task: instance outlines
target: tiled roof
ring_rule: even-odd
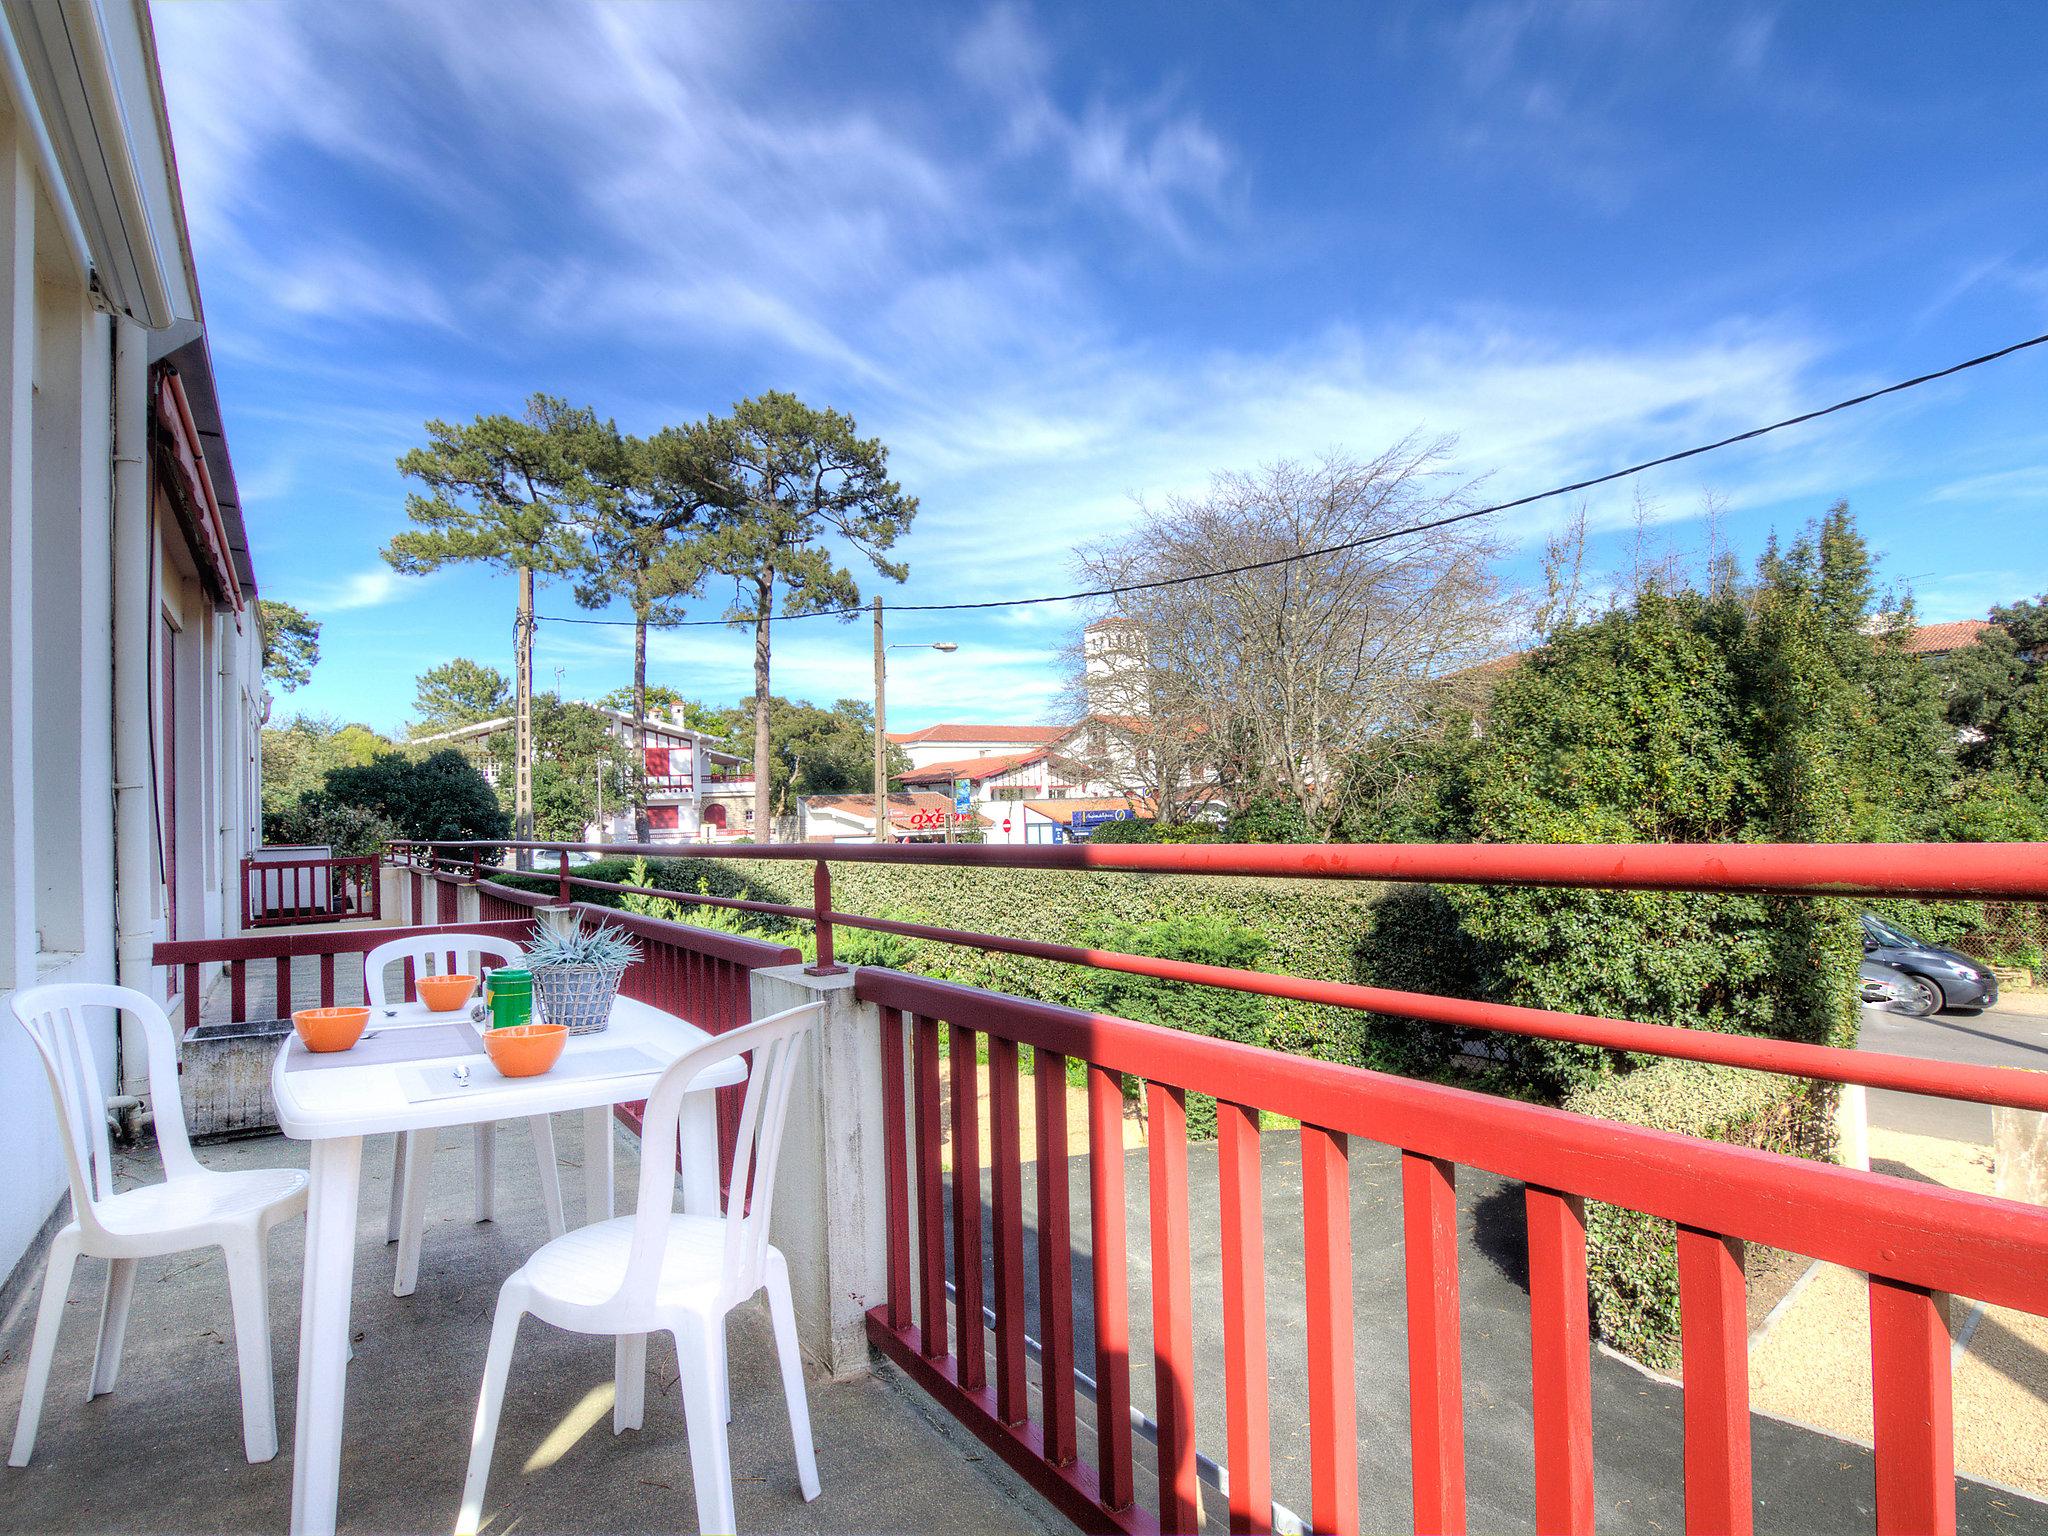
[[[1043,758],[1046,754],[1043,748],[1026,752],[950,760],[907,771],[896,777],[905,784],[941,779],[963,778],[976,781],[992,777]]]
[[[1961,649],[1974,644],[1983,632],[1993,627],[1989,622],[1980,620],[1963,620],[1917,627],[1902,641],[1902,649],[1908,653],[1937,655]]]
[[[1014,725],[990,725],[967,723],[942,723],[911,732],[888,732],[887,738],[898,745],[999,743],[1023,745],[1047,743],[1060,737],[1069,728],[1060,726]]]

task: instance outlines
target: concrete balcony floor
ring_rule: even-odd
[[[86,1260],[76,1276],[31,1465],[0,1470],[0,1531],[281,1532],[289,1512],[302,1225],[293,1222],[273,1238],[271,1310],[281,1453],[267,1465],[244,1461],[225,1277],[218,1249],[142,1263],[119,1384],[111,1395],[85,1401],[106,1267]],[[446,1532],[458,1510],[471,1422],[498,1284],[545,1238],[529,1141],[522,1125],[499,1133],[497,1220],[472,1223],[469,1134],[447,1133],[436,1161],[418,1289],[405,1300],[390,1295],[395,1250],[383,1242],[391,1158],[389,1137],[366,1144],[340,1518],[343,1532]],[[979,1531],[1032,1536],[1065,1526],[975,1442],[886,1366],[865,1381],[811,1381],[810,1402],[823,1494],[809,1505],[799,1495],[765,1310],[757,1300],[731,1318],[732,1454],[739,1525],[744,1531]],[[527,1320],[520,1333],[485,1513],[487,1532],[671,1531],[695,1529],[690,1460],[669,1345],[652,1340],[645,1428],[619,1437],[611,1434],[611,1346]],[[40,1285],[37,1275],[0,1326],[0,1430],[11,1440]],[[201,1147],[202,1160],[215,1167],[305,1165],[304,1145],[270,1137]],[[570,1221],[579,1220],[578,1137],[562,1136]],[[123,1185],[158,1177],[153,1148],[121,1158]],[[638,1143],[619,1137],[618,1190],[630,1205]]]

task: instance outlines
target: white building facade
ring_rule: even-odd
[[[165,999],[151,949],[161,939],[222,937],[239,924],[238,861],[259,840],[258,757],[264,697],[253,573],[216,395],[147,11],[139,2],[7,6],[0,18],[0,250],[7,300],[0,312],[0,386],[6,392],[11,430],[0,463],[0,692],[0,930],[0,992],[55,981],[118,981]],[[9,1015],[0,1019],[0,1167],[0,1276],[10,1276],[58,1211],[66,1187],[51,1102],[38,1057]],[[107,1089],[140,1088],[140,1042],[122,1043],[111,1018],[98,1021],[93,1063]]]

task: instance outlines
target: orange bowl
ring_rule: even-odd
[[[542,1074],[551,1069],[562,1055],[568,1035],[566,1025],[542,1023],[486,1030],[482,1037],[489,1059],[502,1075],[509,1077],[524,1077]]]
[[[417,998],[432,1012],[452,1012],[462,1007],[475,991],[478,979],[475,975],[449,974],[417,977],[415,983]]]
[[[309,1051],[332,1052],[349,1050],[358,1042],[368,1023],[370,1011],[367,1007],[325,1007],[296,1010],[293,1015],[295,1029]]]

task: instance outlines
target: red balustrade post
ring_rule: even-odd
[[[945,1288],[945,1245],[941,1159],[941,1105],[938,1026],[934,1019],[919,1014],[913,1021],[913,1079],[915,1115],[920,1351],[928,1359],[940,1359],[948,1353],[948,1329]]]
[[[832,906],[831,876],[827,863],[821,859],[814,864],[813,878],[814,894],[814,925],[816,937],[816,960],[805,972],[816,977],[843,974],[847,968],[834,961],[834,930],[831,918]]]
[[[572,895],[569,880],[569,857],[566,849],[559,852],[558,859],[557,903],[565,905],[571,903]]]
[[[1689,1226],[1677,1229],[1682,1344],[1686,1530],[1696,1536],[1748,1536],[1752,1529],[1752,1480],[1749,1423],[1746,1294],[1742,1241]]]
[[[979,1096],[975,1033],[956,1022],[949,1022],[952,1172],[953,1246],[955,1279],[956,1379],[961,1388],[976,1392],[986,1383],[983,1307],[983,1279],[981,1227]]]
[[[1578,1536],[1594,1531],[1594,1496],[1585,1218],[1582,1198],[1530,1185],[1525,1192],[1532,1341],[1536,1522],[1540,1531]]]
[[[1217,1107],[1227,1445],[1229,1461],[1229,1521],[1233,1536],[1271,1529],[1271,1483],[1267,1336],[1258,1109],[1218,1100]]]
[[[1314,1531],[1358,1536],[1356,1395],[1348,1143],[1346,1135],[1306,1124],[1301,1129],[1306,1287],[1306,1331],[1311,1461],[1311,1513]]]
[[[1457,1252],[1457,1213],[1454,1166],[1404,1149],[1402,1163],[1413,1497],[1416,1530],[1461,1536],[1467,1526]]]
[[[1029,1417],[1025,1342],[1019,1053],[1016,1041],[992,1034],[988,1038],[993,1226],[993,1303],[996,1314],[996,1385],[998,1417],[1007,1425],[1023,1424]]]
[[[1094,1295],[1097,1456],[1100,1497],[1104,1507],[1115,1512],[1130,1506],[1134,1496],[1130,1415],[1128,1267],[1126,1237],[1122,1086],[1120,1075],[1091,1063],[1087,1066],[1093,1287]]]
[[[1907,1532],[1954,1536],[1956,1528],[1951,1339],[1942,1298],[1923,1288],[1871,1274],[1868,1285],[1873,1376],[1876,1529],[1880,1536],[1904,1536]]]
[[[881,1031],[882,1063],[884,1174],[886,1218],[886,1301],[889,1326],[901,1332],[911,1324],[911,1281],[909,1247],[909,1185],[906,1118],[904,1020],[900,1009],[882,1008],[878,1010]]]
[[[1185,1094],[1179,1089],[1155,1081],[1147,1083],[1149,1188],[1158,1481],[1162,1531],[1191,1533],[1199,1528],[1194,1415],[1194,1360]]]
[[[1069,1190],[1066,1058],[1043,1048],[1034,1049],[1037,1217],[1040,1319],[1042,1413],[1046,1459],[1056,1466],[1068,1466],[1077,1456]]]

